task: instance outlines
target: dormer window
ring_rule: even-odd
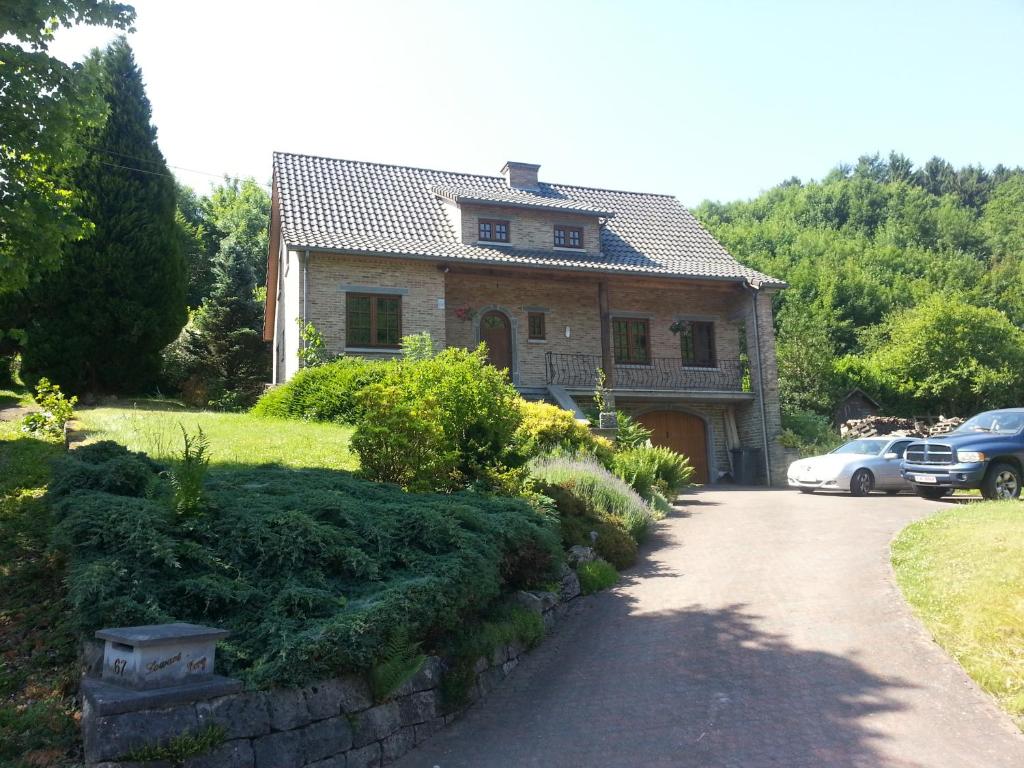
[[[506,243],[510,243],[510,228],[508,220],[480,219],[478,223],[478,241]]]
[[[583,248],[583,229],[580,227],[573,227],[556,225],[554,229],[554,246],[559,247],[581,249]]]

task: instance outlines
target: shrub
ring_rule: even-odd
[[[36,391],[33,397],[40,410],[26,415],[23,420],[23,430],[27,432],[45,435],[53,437],[62,437],[67,423],[73,416],[73,409],[79,400],[74,395],[69,399],[62,393],[59,385],[53,384],[45,377],[39,380],[36,386]]]
[[[827,418],[811,411],[786,408],[782,412],[782,433],[779,441],[784,447],[797,450],[801,456],[817,455],[829,452],[843,442],[838,432],[831,425]]]
[[[582,594],[589,594],[606,589],[617,582],[619,576],[614,566],[604,560],[599,559],[581,564],[577,570]]]
[[[58,520],[52,545],[68,559],[70,621],[85,637],[101,627],[182,621],[223,626],[233,632],[218,654],[218,670],[257,686],[296,685],[350,671],[365,671],[386,661],[398,627],[407,627],[409,643],[429,642],[472,623],[508,589],[506,567],[514,553],[531,549],[547,556],[530,558],[533,573],[516,572],[513,577],[536,588],[555,577],[560,545],[548,522],[522,501],[464,493],[441,496],[409,494],[389,486],[364,482],[344,473],[276,467],[210,471],[203,491],[203,513],[183,521],[168,513],[169,484],[145,458],[125,451],[94,465],[81,460],[82,448],[58,460],[48,500]],[[89,471],[118,460],[150,466],[149,483],[124,489],[128,495],[99,489]]]
[[[382,380],[388,369],[388,363],[381,361],[372,361],[354,357],[343,357],[316,367],[303,368],[294,375],[290,381],[273,389],[262,397],[252,410],[253,414],[267,417],[303,419],[344,423],[355,423],[358,418],[358,394],[364,387]]]
[[[613,459],[613,470],[615,474],[629,484],[648,502],[653,502],[656,496],[669,497],[673,496],[683,487],[689,484],[693,470],[686,457],[665,447],[648,445],[618,452]]]
[[[433,397],[422,398],[417,402],[406,396],[406,391],[396,386],[375,384],[365,388],[359,395],[361,417],[358,428],[351,440],[351,447],[360,457],[360,475],[377,482],[392,483],[412,491],[428,491],[434,488],[450,489],[458,483],[457,471],[458,453],[446,440],[437,403]]]
[[[534,477],[547,484],[561,487],[573,495],[583,507],[587,516],[617,525],[636,541],[640,540],[656,517],[654,510],[628,485],[589,457],[566,458],[562,457],[548,457],[531,462],[531,471]]]
[[[435,356],[435,350],[433,338],[429,332],[420,332],[422,333],[408,335],[404,336],[401,341],[401,346],[404,359],[410,361],[416,361],[429,359]]]
[[[522,417],[517,404],[519,397],[504,373],[487,364],[485,347],[481,345],[474,351],[450,347],[432,358],[414,361],[395,361],[388,366],[380,388],[360,399],[367,411],[360,416],[352,443],[368,479],[393,481],[394,477],[411,477],[412,487],[449,491],[475,483],[491,488],[505,483],[500,479],[507,469],[523,462],[516,453],[513,437]],[[437,456],[426,456],[424,450],[402,455],[413,439],[430,439],[430,451]],[[383,447],[389,449],[388,475],[377,474],[376,468],[382,463],[371,454]],[[419,465],[423,460],[438,464],[439,471],[424,471]],[[383,421],[397,430],[392,438],[378,426]],[[405,420],[413,422],[403,430],[399,423]],[[365,436],[370,432],[377,433],[371,440]]]
[[[652,431],[622,411],[617,411],[617,418],[618,429],[616,436],[616,445],[621,449],[627,449],[640,447],[649,444]]]
[[[189,515],[196,514],[200,511],[203,483],[209,467],[209,441],[200,426],[196,435],[191,435],[180,425],[184,443],[181,459],[171,472],[170,478],[174,493],[173,506],[178,515]]]
[[[515,440],[519,451],[524,457],[532,458],[548,452],[586,453],[596,456],[604,465],[611,460],[613,449],[610,442],[593,434],[587,423],[579,423],[571,412],[551,404],[521,400],[517,403],[523,418],[515,434]]]

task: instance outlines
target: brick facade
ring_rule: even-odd
[[[445,319],[442,304],[445,296],[445,276],[434,262],[360,257],[314,252],[309,261],[307,319],[323,334],[328,352],[332,354],[346,353],[346,312],[345,295],[349,292],[371,293],[400,291],[402,311],[401,329],[403,335],[428,331],[439,345],[445,338]],[[395,352],[385,350],[378,353],[362,348],[356,353],[371,356],[392,356]]]
[[[513,381],[519,387],[538,390],[547,386],[545,353],[602,356],[598,280],[606,280],[610,316],[648,318],[652,358],[680,358],[680,339],[668,329],[677,320],[706,320],[715,323],[715,352],[720,361],[739,359],[744,338],[755,339],[751,295],[734,283],[698,283],[612,275],[601,277],[586,275],[443,267],[434,261],[354,256],[313,252],[308,263],[306,316],[323,334],[329,352],[390,357],[395,352],[345,348],[345,292],[385,292],[402,297],[402,334],[429,331],[438,346],[474,347],[480,340],[480,317],[492,308],[506,313],[513,325]],[[740,446],[760,448],[763,444],[756,358],[751,344],[750,373],[754,400],[724,403],[696,398],[638,401],[638,395],[622,393],[626,411],[677,409],[699,414],[707,423],[709,444],[709,467],[712,481],[730,469],[729,434],[725,419],[731,410],[736,424]],[[781,426],[770,295],[758,297],[758,328],[765,384],[765,407],[771,469],[775,483],[784,482],[786,457],[778,442]],[[528,340],[529,312],[545,313],[546,339]],[[288,283],[299,286],[301,261],[289,264]],[[290,292],[286,307],[302,307],[302,302]],[[295,365],[283,361],[280,368],[290,375]]]

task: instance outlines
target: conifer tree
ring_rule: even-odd
[[[82,141],[89,153],[74,179],[82,197],[80,215],[95,224],[92,236],[68,248],[61,269],[41,282],[32,292],[32,314],[28,329],[24,365],[29,375],[45,375],[72,391],[109,392],[140,392],[155,382],[160,366],[160,351],[177,336],[186,319],[186,269],[176,225],[175,184],[159,149],[140,70],[125,38],[119,38],[104,51],[94,54],[108,111],[104,125],[85,134]]]
[[[168,362],[177,385],[194,404],[231,409],[249,406],[256,400],[270,376],[268,346],[262,339],[263,306],[255,296],[256,281],[247,248],[230,235],[223,240],[214,264],[214,284],[211,292],[177,341],[168,352]]]

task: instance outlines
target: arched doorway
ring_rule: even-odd
[[[498,310],[491,310],[484,313],[480,319],[480,340],[487,344],[488,360],[495,368],[507,370],[511,375],[513,368],[513,362],[512,357],[513,351],[511,322],[505,314]]]
[[[652,430],[651,440],[654,445],[665,446],[687,457],[694,469],[693,481],[702,484],[709,483],[707,432],[705,422],[699,416],[679,411],[652,411],[636,416],[637,421]]]

